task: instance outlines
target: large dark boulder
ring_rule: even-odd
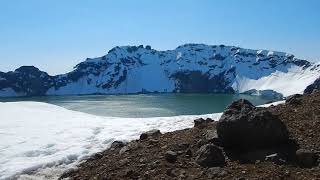
[[[223,146],[227,148],[244,149],[258,148],[267,147],[271,147],[276,146],[280,144],[288,142],[288,132],[286,127],[283,122],[279,120],[279,118],[264,108],[257,108],[248,101],[243,99],[241,99],[232,103],[225,111],[217,124],[217,131],[218,137]]]

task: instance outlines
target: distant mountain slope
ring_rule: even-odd
[[[297,59],[293,55],[275,51],[245,49],[237,47],[220,45],[216,46],[212,46],[201,44],[185,44],[173,50],[161,51],[154,50],[149,46],[130,46],[116,47],[110,50],[107,55],[96,58],[89,58],[75,66],[73,71],[65,74],[54,76],[50,76],[46,73],[34,67],[24,66],[12,72],[4,73],[0,73],[0,96],[60,95],[83,94],[110,94],[160,92],[215,92],[242,93],[251,90],[272,90],[287,96],[296,93],[302,93],[305,88],[319,77],[320,73],[320,65],[311,63],[305,60]]]

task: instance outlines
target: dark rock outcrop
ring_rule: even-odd
[[[54,82],[55,82],[53,77],[33,66],[23,66],[19,68],[12,72],[4,73],[0,72],[0,90],[2,89],[9,88],[13,89],[15,92],[20,93],[26,96],[32,96],[45,95],[48,89],[54,86]]]
[[[224,112],[217,125],[217,130],[218,136],[221,141],[226,148],[249,149],[253,148],[266,147],[273,147],[288,141],[288,132],[286,126],[281,122],[277,116],[273,115],[270,111],[264,109],[256,108],[249,101],[242,99],[232,103]]]
[[[194,121],[194,127],[197,128],[202,128],[207,127],[208,124],[213,122],[213,120],[209,118],[206,119],[200,118],[196,119]]]
[[[313,82],[313,83],[306,87],[305,91],[304,89],[304,94],[310,94],[315,90],[319,90],[320,88],[320,77]]]
[[[292,95],[288,97],[287,97],[285,102],[287,103],[285,104],[296,105],[300,105],[301,103],[301,99],[299,99],[303,96],[300,94],[296,94]]]
[[[227,86],[231,83],[229,81],[225,79],[225,75],[226,75],[233,72],[226,72],[220,73],[220,74],[210,78],[210,74],[204,74],[200,71],[179,71],[175,73],[169,77],[176,80],[176,87],[175,91],[177,92],[188,93],[206,93],[219,92],[230,93],[234,93],[234,91],[231,87]]]

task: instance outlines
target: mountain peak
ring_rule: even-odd
[[[98,93],[109,94],[151,92],[229,92],[233,93],[254,92],[261,92],[264,90],[272,90],[286,96],[303,91],[305,87],[313,82],[320,74],[320,67],[316,66],[308,61],[295,58],[294,55],[276,51],[247,49],[234,46],[197,44],[190,43],[179,46],[174,50],[159,51],[152,49],[150,45],[126,46],[118,46],[111,49],[106,55],[95,58],[89,58],[75,66],[74,70],[65,74],[54,76],[50,76],[42,72],[38,68],[31,66],[24,66],[19,68],[14,72],[21,72],[18,78],[9,73],[0,73],[0,92],[12,89],[21,94],[30,94],[30,92],[25,92],[22,82],[19,88],[15,87],[16,83],[16,79],[24,79],[27,83],[40,85],[42,87],[41,91],[36,91],[35,85],[30,85],[29,89],[33,89],[33,92],[39,92],[43,95],[90,94],[94,94]],[[296,83],[297,79],[303,79],[303,82]]]

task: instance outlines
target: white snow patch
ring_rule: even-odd
[[[303,70],[303,68],[296,66],[288,69],[288,72],[277,71],[273,73],[268,76],[262,77],[258,79],[251,79],[244,76],[237,76],[233,84],[232,83],[232,88],[241,93],[252,89],[261,90],[270,90],[270,89],[282,94],[286,97],[292,95],[292,94],[303,93],[304,89],[310,84],[311,84],[319,77],[319,73],[315,71],[308,69]]]
[[[284,101],[278,101],[270,103],[257,106],[258,107],[267,107],[272,106],[270,105],[276,106],[280,104],[284,104],[286,102]]]
[[[182,53],[180,52],[178,52],[177,55],[176,60],[178,60],[182,57]]]
[[[127,118],[105,117],[96,116],[70,110],[57,106],[49,104],[36,102],[12,102],[8,103],[0,103],[0,112],[1,116],[0,127],[0,179],[9,178],[9,177],[32,178],[28,173],[41,170],[43,171],[33,174],[36,178],[41,178],[41,174],[43,179],[53,178],[54,179],[61,174],[63,170],[73,167],[83,159],[96,152],[101,151],[109,147],[112,142],[116,140],[127,140],[137,139],[142,132],[156,128],[164,132],[193,127],[193,119],[201,117],[205,118],[209,117],[216,120],[220,119],[221,113],[204,115],[166,117],[146,118]]]

